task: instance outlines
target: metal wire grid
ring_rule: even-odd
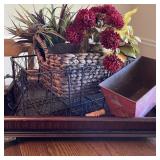
[[[15,97],[18,97],[16,103],[17,106],[16,115],[54,115],[77,116],[83,116],[87,113],[97,110],[104,107],[107,111],[107,106],[104,102],[104,97],[99,91],[98,82],[92,82],[92,85],[84,85],[87,81],[86,77],[94,74],[96,66],[88,66],[77,68],[68,67],[63,73],[60,71],[53,70],[55,71],[44,72],[36,66],[32,66],[32,70],[29,69],[30,60],[36,62],[33,64],[37,64],[35,55],[29,56],[23,56],[11,58],[13,72],[13,76],[15,83]],[[68,86],[68,95],[65,97],[59,97],[55,96],[51,86],[47,89],[44,85],[41,80],[45,75],[51,75],[46,77],[52,77],[48,80],[52,81],[53,74],[58,74],[65,74]],[[77,74],[82,74],[81,82],[78,90],[73,92],[73,84],[72,77]],[[99,80],[102,81],[106,78],[111,76],[111,73],[107,72],[105,73],[103,78]],[[133,59],[129,59],[125,65],[126,65],[133,61]]]

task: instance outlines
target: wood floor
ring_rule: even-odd
[[[110,156],[108,155],[115,156],[155,156],[156,154],[156,140],[155,138],[145,139],[133,139],[112,138],[114,139],[99,138],[67,139],[57,139],[49,138],[51,139],[38,138],[34,139],[28,138],[30,139],[18,139],[15,141],[5,143],[5,151],[4,155],[7,156]]]

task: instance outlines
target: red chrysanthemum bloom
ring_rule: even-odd
[[[89,9],[95,13],[98,13],[110,15],[115,12],[117,12],[116,8],[112,5],[100,5],[102,6],[93,7]]]
[[[94,12],[95,14],[100,13],[101,13],[101,8],[103,7],[99,6],[98,7],[94,7],[90,8],[90,11]]]
[[[121,29],[124,25],[123,17],[122,16],[119,12],[114,12],[116,13],[113,13],[109,16],[107,16],[105,21],[107,21],[105,22],[113,27],[118,28],[116,29]]]
[[[105,20],[105,14],[102,14],[102,6],[97,6],[99,7],[93,7],[89,10],[95,13],[96,17],[96,22],[100,20]]]
[[[114,73],[121,69],[124,65],[124,64],[114,53],[113,55],[109,55],[104,58],[103,63],[103,64],[105,68],[106,69],[112,73]]]
[[[89,29],[94,26],[95,26],[96,22],[96,17],[94,12],[90,10],[86,9],[81,9],[76,16],[74,23],[78,28],[78,29],[83,30]]]
[[[121,40],[119,34],[113,31],[115,30],[112,29],[105,29],[100,35],[100,41],[103,46],[107,49],[112,49],[114,50],[119,47]]]
[[[104,16],[100,16],[99,14],[101,14],[105,15],[105,16],[106,17],[102,19],[106,22],[104,23],[106,23],[112,26],[113,27],[118,28],[116,29],[121,29],[123,27],[124,23],[122,15],[120,14],[116,8],[112,5],[101,5],[103,6],[94,7],[93,6],[90,10],[94,12],[97,16],[97,18],[100,17],[104,17]]]
[[[104,13],[108,15],[110,15],[116,12],[118,12],[118,11],[114,6],[110,4],[109,5],[105,4],[107,5],[103,5],[102,8],[102,13]]]
[[[78,31],[76,26],[74,26],[73,24],[69,26],[66,30],[66,38],[69,42],[74,43],[79,43],[77,44],[81,43],[82,39],[83,41],[83,32],[82,31]]]

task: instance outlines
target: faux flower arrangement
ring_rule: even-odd
[[[128,25],[131,20],[131,16],[137,12],[137,9],[131,10],[133,11],[127,12],[123,17],[120,13],[113,5],[100,5],[100,6],[89,8],[91,9],[83,9],[79,10],[73,22],[68,27],[66,30],[66,38],[69,42],[78,44],[82,44],[81,45],[82,52],[86,52],[90,49],[95,52],[109,53],[110,54],[104,56],[104,58],[103,63],[106,68],[107,69],[113,73],[122,68],[127,58],[126,56],[130,56],[136,58],[137,54],[139,53],[138,44],[140,42],[141,42],[140,38],[136,36],[134,36],[132,26]],[[91,47],[88,46],[91,45]]]
[[[41,37],[46,43],[48,47],[52,46],[58,43],[71,43],[76,45],[80,45],[80,52],[98,52],[104,54],[103,63],[106,69],[113,73],[122,68],[128,56],[136,58],[136,57],[139,52],[138,43],[140,42],[140,38],[134,35],[132,26],[129,25],[131,18],[137,11],[137,9],[130,11],[123,15],[112,5],[101,5],[84,9],[80,9],[77,14],[70,11],[71,8],[66,5],[62,5],[59,17],[55,15],[56,8],[52,7],[50,8],[44,8],[39,11],[40,12],[30,13],[22,6],[21,6],[24,11],[24,16],[17,11],[18,17],[15,17],[16,19],[25,25],[26,27],[18,26],[12,21],[14,25],[14,28],[6,28],[16,37],[18,37],[18,43],[32,43],[37,45],[37,37]],[[44,11],[47,10],[48,14],[47,17]]]

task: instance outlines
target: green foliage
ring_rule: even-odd
[[[50,8],[43,8],[38,11],[37,12],[34,8],[34,13],[31,13],[26,10],[22,5],[20,5],[21,9],[24,12],[22,13],[16,10],[17,16],[13,16],[19,23],[19,25],[16,25],[12,19],[11,20],[13,24],[14,27],[8,28],[10,27],[6,27],[6,29],[14,36],[12,37],[17,39],[17,43],[33,43],[35,35],[39,35],[41,38],[45,40],[48,45],[49,46],[53,45],[56,43],[62,43],[66,41],[64,37],[65,37],[65,31],[67,27],[71,23],[75,13],[71,12],[70,11],[71,8],[66,5],[62,5],[61,7],[56,7],[55,9],[52,5]],[[55,12],[56,12],[57,9],[61,9],[60,14],[60,16],[56,16]]]
[[[120,52],[126,55],[127,56],[131,57],[136,58],[139,53],[138,45],[133,46],[127,45],[129,46],[121,46],[120,48]]]
[[[121,52],[128,56],[130,56],[136,58],[136,57],[140,52],[138,45],[141,41],[142,40],[138,37],[134,35],[133,27],[128,24],[131,22],[132,17],[137,11],[137,9],[134,9],[130,11],[126,13],[125,13],[123,18],[124,20],[124,27],[120,30],[116,30],[118,34],[119,34],[121,38],[124,43],[125,44],[120,47],[119,46],[120,52]]]
[[[48,25],[49,27],[54,29],[54,31],[58,33],[62,36],[65,37],[65,32],[67,27],[71,24],[74,17],[76,13],[70,11],[71,9],[71,7],[69,7],[66,5],[62,5],[62,7],[50,8],[43,8],[46,9],[49,14],[49,15],[45,17],[48,19]],[[52,37],[53,43],[63,43],[64,41],[64,39],[59,38],[61,37],[54,36]],[[61,9],[60,14],[60,16],[56,16],[55,12],[56,12],[57,9]]]

